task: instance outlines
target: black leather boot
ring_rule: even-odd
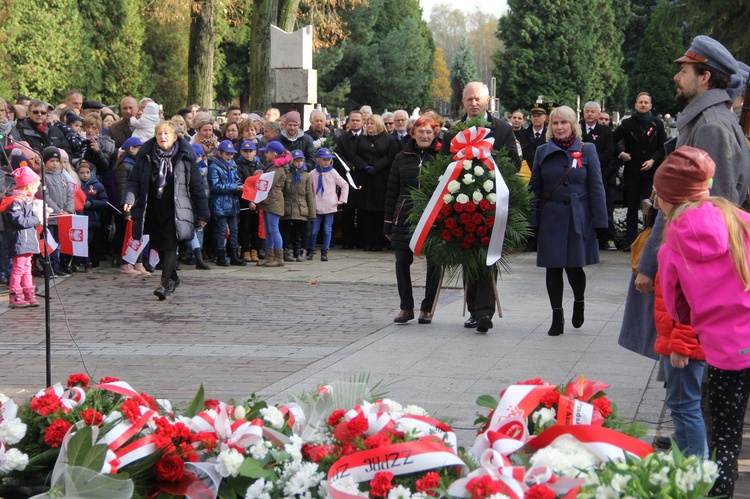
[[[553,317],[552,324],[548,332],[548,336],[558,336],[564,334],[564,316],[562,308],[553,308]]]
[[[574,305],[572,319],[572,324],[575,329],[580,328],[584,322],[584,300],[574,300]]]
[[[238,249],[236,248],[230,248],[229,250],[230,260],[230,264],[234,266],[246,266],[246,262],[242,259],[238,253]]]
[[[224,250],[220,250],[218,251],[217,252],[217,265],[223,267],[228,267],[230,264],[226,260],[226,251]]]
[[[200,248],[196,248],[193,252],[195,260],[196,268],[196,269],[205,270],[210,270],[210,266],[206,264],[202,257],[202,251]]]

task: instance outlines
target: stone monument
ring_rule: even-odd
[[[317,101],[317,72],[313,67],[313,26],[309,25],[289,34],[272,24],[271,29],[271,68],[273,72],[274,86],[274,92],[272,96],[273,106],[279,108],[282,115],[292,109],[299,111],[302,118],[300,126],[302,130],[306,129],[313,106]]]

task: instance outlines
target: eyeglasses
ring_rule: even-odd
[[[28,112],[30,112],[30,114],[39,115],[47,115],[47,111],[39,110],[33,110]]]
[[[394,122],[384,122],[384,125],[387,126],[392,125],[390,126],[394,125]]]
[[[402,122],[407,121],[407,119],[395,119],[396,122]]]

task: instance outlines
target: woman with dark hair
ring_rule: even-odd
[[[234,144],[240,137],[239,128],[238,124],[235,122],[226,122],[222,127],[220,141],[229,140]]]
[[[365,132],[357,137],[352,146],[351,157],[355,172],[360,172],[358,177],[362,184],[361,194],[355,197],[359,200],[359,222],[361,226],[361,231],[360,235],[365,251],[381,251],[383,244],[383,236],[379,229],[383,225],[385,197],[391,165],[399,149],[396,139],[385,131],[385,125],[380,115],[370,115],[365,122]]]
[[[410,267],[413,262],[413,253],[410,248],[411,230],[406,220],[411,208],[410,192],[420,186],[418,178],[423,164],[433,159],[440,149],[441,145],[436,137],[440,129],[432,116],[422,116],[413,125],[410,132],[410,137],[403,146],[403,150],[395,158],[390,170],[385,198],[385,210],[384,233],[395,251],[397,285],[400,298],[400,311],[393,321],[397,323],[405,323],[414,318],[414,304]],[[433,306],[440,280],[440,269],[436,266],[431,266],[428,261],[425,295],[420,307],[419,324],[431,324]]]
[[[190,241],[194,234],[194,208],[197,212],[198,226],[204,227],[210,216],[202,177],[197,165],[191,146],[185,139],[179,137],[177,127],[172,122],[161,122],[155,128],[155,137],[145,142],[138,153],[135,164],[128,180],[123,211],[130,211],[133,221],[132,236],[139,241],[143,234],[149,234],[149,246],[159,252],[162,268],[161,284],[153,293],[161,300],[165,300],[168,292],[173,292],[180,283],[176,270],[177,247],[181,241]]]

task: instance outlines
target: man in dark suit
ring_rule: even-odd
[[[533,168],[534,156],[538,146],[547,142],[546,136],[547,128],[546,124],[548,111],[544,104],[536,103],[530,109],[530,117],[531,125],[518,134],[522,150],[522,157],[527,163],[530,169]]]
[[[406,110],[398,110],[393,113],[394,125],[393,130],[389,132],[397,141],[399,144],[400,149],[403,149],[403,145],[409,138],[408,130],[409,116]]]
[[[120,148],[125,141],[132,135],[132,129],[130,126],[130,118],[136,115],[138,108],[138,104],[134,97],[126,96],[120,101],[120,120],[112,125],[108,130],[108,134],[115,142],[117,148]]]
[[[650,94],[642,92],[637,96],[633,114],[622,122],[613,132],[613,140],[619,152],[618,156],[624,163],[625,202],[627,207],[626,226],[627,245],[623,251],[630,251],[630,246],[638,236],[638,212],[642,200],[650,197],[652,189],[654,173],[665,157],[664,145],[666,138],[666,133],[662,122],[651,115],[652,103]]]
[[[487,108],[490,98],[489,91],[486,85],[480,82],[472,82],[466,85],[463,94],[463,106],[467,113],[461,118],[464,121],[481,116],[490,123],[489,127],[490,131],[488,137],[495,137],[493,149],[498,150],[505,149],[516,167],[520,169],[520,159],[516,153],[515,136],[510,125],[494,117],[487,112]],[[495,312],[495,281],[497,276],[495,270],[488,268],[486,275],[473,283],[467,283],[466,290],[466,303],[471,316],[463,325],[468,328],[475,328],[479,332],[485,333],[493,327],[492,318]],[[441,148],[441,155],[451,155],[450,144],[455,134],[447,134]]]
[[[336,138],[337,152],[341,159],[346,162],[350,169],[353,165],[351,160],[353,145],[355,140],[363,131],[363,116],[360,111],[356,110],[351,112],[348,119],[349,131]],[[358,191],[351,189],[347,204],[343,205],[342,221],[341,222],[344,242],[343,249],[350,249],[359,244],[359,237],[356,227]],[[346,179],[346,172],[342,165],[338,165],[335,161],[334,165],[339,174]]]
[[[611,128],[598,123],[598,118],[601,111],[601,107],[598,102],[590,101],[584,105],[583,113],[584,117],[580,124],[582,132],[583,142],[593,143],[597,149],[605,191],[609,224],[607,234],[599,240],[600,249],[615,250],[614,237],[615,239],[613,212],[614,208],[614,200],[615,180],[617,173],[617,165],[614,161],[614,145]]]

